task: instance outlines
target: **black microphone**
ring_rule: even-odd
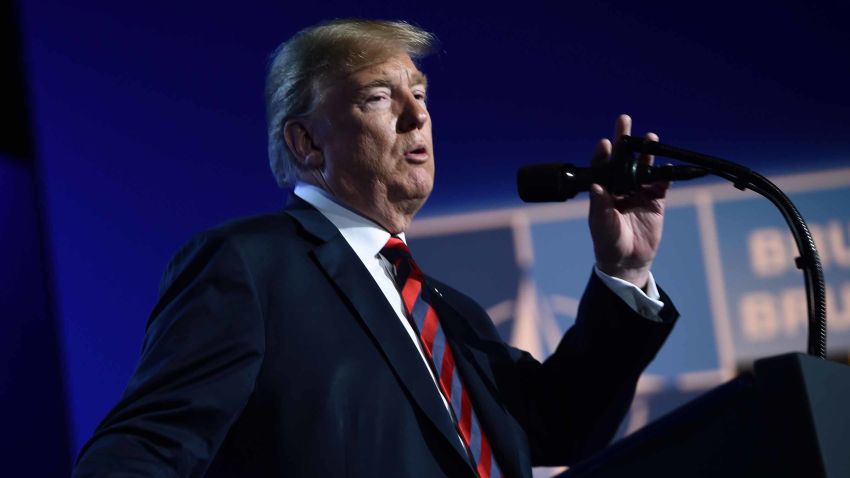
[[[578,167],[569,163],[551,163],[522,166],[517,173],[517,185],[520,198],[526,202],[543,202],[566,201],[580,192],[589,191],[592,184],[600,184],[614,195],[626,195],[637,191],[641,185],[658,181],[681,181],[705,176],[708,172],[702,168],[686,166],[651,166],[639,163],[635,155],[627,151],[623,145],[615,143],[613,158],[604,165],[591,167]]]

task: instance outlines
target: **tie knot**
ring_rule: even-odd
[[[409,249],[405,243],[397,237],[392,236],[381,251],[381,254],[396,268],[395,281],[399,288],[403,288],[409,278],[421,282],[422,273],[413,259]]]
[[[408,247],[401,239],[395,236],[391,236],[382,250],[381,253],[386,259],[398,267],[399,262],[403,260],[408,261],[412,261],[412,256]]]

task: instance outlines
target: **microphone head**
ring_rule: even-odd
[[[542,202],[565,201],[573,197],[580,191],[586,191],[589,185],[582,186],[581,181],[576,181],[578,168],[570,164],[555,163],[522,166],[517,172],[517,187],[520,198],[525,202]]]

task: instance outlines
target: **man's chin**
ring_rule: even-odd
[[[429,194],[423,194],[425,195],[410,197],[403,201],[404,205],[405,205],[404,209],[410,214],[414,214],[423,207],[429,196]]]
[[[403,194],[399,194],[394,197],[390,197],[391,202],[396,205],[397,210],[407,216],[411,217],[417,213],[420,210],[427,200],[430,194],[430,190],[420,190],[416,191],[407,191]]]
[[[424,203],[430,195],[433,189],[433,179],[429,177],[413,177],[404,184],[398,184],[397,187],[389,188],[388,193],[389,199],[394,202],[401,202],[418,201]]]

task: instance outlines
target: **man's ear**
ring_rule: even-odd
[[[284,140],[292,153],[300,169],[309,170],[322,168],[324,164],[322,151],[316,145],[313,140],[310,130],[310,124],[303,118],[294,118],[288,120],[284,123],[283,130]]]

